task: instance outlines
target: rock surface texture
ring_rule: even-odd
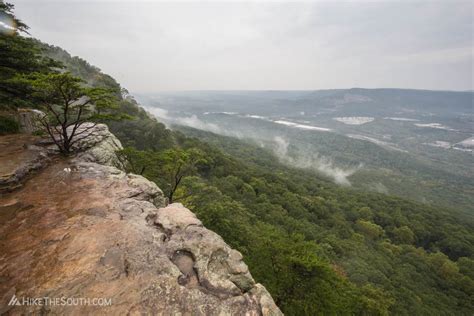
[[[119,140],[110,132],[106,124],[100,124],[94,125],[90,123],[85,123],[78,128],[77,132],[79,141],[73,145],[73,149],[79,151],[78,158],[79,160],[93,162],[100,164],[112,166],[119,166],[120,164],[115,153],[117,151],[123,149],[123,148]]]
[[[39,138],[31,135],[20,134],[0,136],[0,193],[12,191],[21,187],[23,180],[34,171],[44,168],[49,161],[49,150],[44,146],[38,144]]]
[[[165,199],[160,189],[153,183],[140,176],[125,173],[110,165],[111,150],[121,144],[113,140],[114,146],[100,146],[73,159],[58,159],[32,177],[21,188],[0,197],[0,314],[96,314],[209,315],[282,315],[264,286],[255,283],[239,252],[230,248],[220,236],[206,229],[193,213],[180,204],[165,205]],[[26,305],[23,298],[45,298],[54,299],[56,304]],[[60,304],[67,298],[83,302],[73,306]],[[14,296],[19,300],[8,306]]]
[[[23,108],[19,108],[16,115],[17,120],[20,124],[20,128],[22,132],[30,134],[41,130],[42,128],[41,124],[38,121],[46,115],[43,112],[35,109]]]

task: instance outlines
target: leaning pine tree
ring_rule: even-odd
[[[42,117],[40,121],[49,136],[61,153],[67,155],[71,153],[76,143],[92,135],[95,126],[100,122],[111,120],[121,119],[123,116],[117,113],[117,103],[116,97],[109,90],[102,88],[87,87],[82,80],[66,72],[67,73],[34,74],[21,79],[25,81],[31,86],[33,92],[32,95],[34,102],[47,114]]]

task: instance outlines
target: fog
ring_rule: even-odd
[[[320,156],[317,152],[311,151],[304,151],[300,148],[296,149],[290,154],[289,151],[290,142],[281,136],[275,136],[273,150],[275,154],[281,161],[294,167],[314,170],[332,179],[335,183],[346,186],[350,186],[351,184],[348,177],[355,173],[358,169],[362,168],[362,163],[356,168],[342,168],[335,166],[334,162],[326,157]]]
[[[260,146],[271,150],[282,163],[293,167],[313,170],[331,179],[337,184],[345,186],[351,186],[351,182],[347,179],[364,165],[361,163],[357,168],[344,168],[336,166],[332,160],[314,151],[304,150],[296,146],[290,147],[290,141],[283,136],[275,136],[270,138],[252,129],[238,130],[240,131],[224,128],[216,124],[203,121],[194,114],[190,115],[186,115],[172,116],[167,110],[152,106],[154,107],[146,107],[147,111],[152,114],[162,122],[169,128],[173,129],[175,125],[185,126],[218,134],[252,141]]]
[[[200,119],[195,115],[185,116],[171,116],[167,110],[161,108],[155,107],[146,107],[147,111],[153,115],[168,127],[172,129],[174,125],[180,125],[211,132],[222,135],[227,136],[242,138],[243,136],[240,132],[227,130],[222,128],[215,124],[211,123],[205,122]]]

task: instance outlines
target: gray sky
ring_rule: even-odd
[[[472,1],[387,1],[275,2],[265,1],[243,2],[192,2],[134,1],[10,0],[16,7],[16,14],[30,26],[32,35],[48,43],[60,46],[74,55],[80,56],[114,77],[132,92],[149,92],[165,90],[272,89],[317,89],[363,87],[369,88],[387,87],[454,90],[473,90],[473,18],[474,6]]]

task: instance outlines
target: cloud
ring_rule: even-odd
[[[321,156],[316,152],[305,152],[295,149],[295,151],[290,154],[288,149],[290,144],[287,140],[279,136],[274,137],[273,151],[281,161],[295,167],[314,170],[319,172],[324,175],[333,179],[335,183],[346,186],[350,186],[351,184],[348,178],[363,166],[361,165],[356,168],[342,168],[335,166],[333,162],[329,159]]]
[[[187,116],[174,116],[170,115],[168,110],[156,107],[146,107],[146,110],[153,115],[170,128],[173,128],[173,125],[180,125],[211,132],[222,135],[235,137],[242,138],[241,133],[224,129],[215,124],[211,123],[205,122],[200,119],[195,115]]]
[[[205,122],[195,115],[187,116],[172,116],[167,110],[156,107],[147,107],[147,111],[171,128],[175,125],[186,126],[227,136],[250,139],[254,141],[258,146],[270,148],[278,158],[282,162],[298,168],[309,169],[316,171],[334,180],[334,182],[341,185],[350,186],[351,184],[348,178],[363,166],[361,165],[356,168],[342,168],[338,167],[329,159],[320,155],[316,152],[304,152],[303,150],[295,148],[290,152],[289,148],[290,144],[286,139],[280,136],[276,136],[272,139],[266,139],[261,135],[254,131],[250,130],[239,132],[224,128],[216,124]]]
[[[166,120],[172,119],[169,116],[169,112],[165,109],[160,108],[156,107],[146,107],[146,110],[156,117],[159,118]]]

